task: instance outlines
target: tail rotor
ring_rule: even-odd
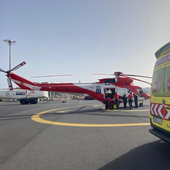
[[[26,62],[23,62],[19,64],[10,70],[11,71],[9,72],[14,71],[18,69],[26,64]]]
[[[7,72],[0,68],[0,72],[2,72],[7,73]]]
[[[7,81],[9,89],[9,90],[13,90],[13,88],[11,78],[7,77]]]
[[[9,89],[9,90],[13,90],[12,82],[11,79],[10,75],[12,71],[14,71],[18,69],[26,64],[26,62],[23,62],[19,64],[13,68],[7,71],[4,71],[4,70],[0,68],[0,72],[3,72],[7,74],[6,77],[7,75],[7,81]]]

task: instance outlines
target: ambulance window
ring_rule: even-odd
[[[154,71],[152,82],[152,94],[157,97],[163,97],[164,93],[164,89],[163,91],[164,87],[164,74],[165,68],[159,70],[155,72]]]
[[[168,67],[166,67],[165,70],[165,75],[164,88],[164,96],[166,97],[170,97],[170,66]]]

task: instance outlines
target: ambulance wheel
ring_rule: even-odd
[[[139,103],[139,106],[143,106],[143,103]]]

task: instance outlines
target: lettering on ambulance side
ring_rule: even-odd
[[[160,73],[159,73],[153,85],[153,88],[154,92],[157,92],[159,88],[159,86],[162,80],[162,77]]]
[[[155,65],[155,67],[156,67],[165,63],[169,61],[170,61],[170,54],[167,55],[162,58],[158,60],[157,61]]]

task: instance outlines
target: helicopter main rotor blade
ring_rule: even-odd
[[[72,76],[72,74],[66,74],[64,75],[51,75],[39,76],[33,76],[30,78],[35,78],[48,77],[54,77],[67,76]]]
[[[127,74],[123,74],[124,76],[128,76],[139,77],[147,78],[151,78],[153,77],[139,75],[135,75]]]
[[[23,62],[19,64],[9,71],[13,71],[18,69],[26,64],[26,62]]]
[[[87,75],[85,76],[93,75],[97,75],[95,76],[102,75],[114,75],[112,74],[98,73],[94,73],[92,74],[69,74],[57,75],[53,75],[39,76],[33,76],[30,78],[36,78],[49,77],[56,77],[69,76],[81,76],[84,75],[82,76]]]
[[[150,85],[152,84],[150,83],[139,79],[133,78],[131,79],[138,81],[149,84]]]
[[[90,75],[94,76],[107,75],[111,76],[115,75],[115,73],[113,74],[99,73],[94,73],[90,74],[68,74],[56,75],[52,75],[38,76],[33,76],[30,78],[35,78],[50,77],[55,77],[70,76],[85,76],[83,75],[88,76],[86,75],[90,76]],[[117,76],[128,76],[132,77],[130,76],[137,77],[147,78],[151,78],[153,77],[138,75],[124,74],[123,73]]]

